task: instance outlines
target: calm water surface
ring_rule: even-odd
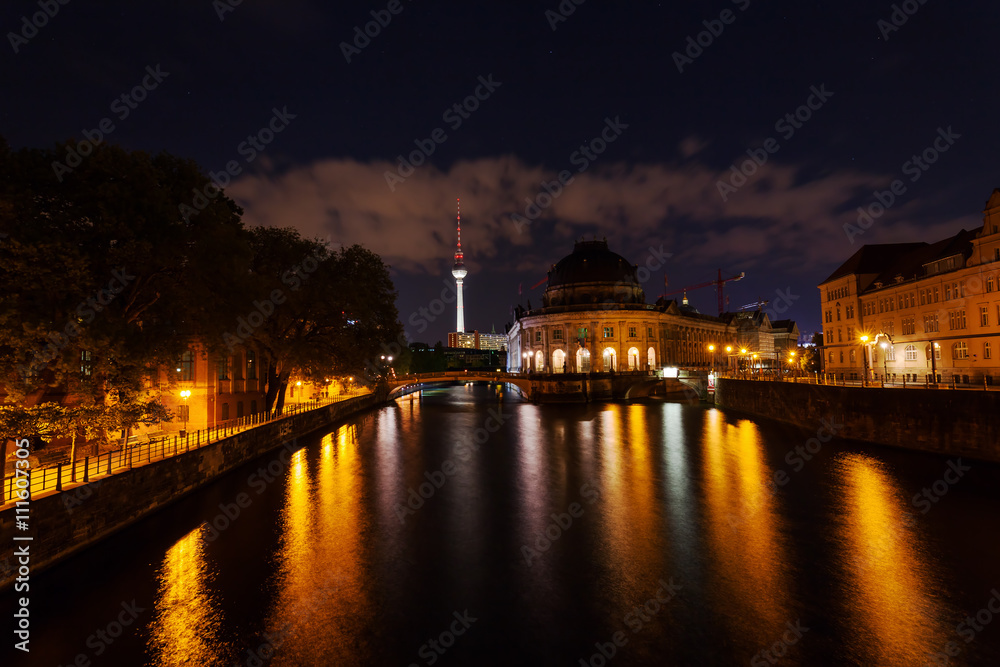
[[[538,406],[489,387],[468,386],[416,393],[351,423],[300,441],[283,459],[277,452],[233,473],[59,567],[37,576],[32,585],[33,648],[28,665],[70,665],[81,654],[94,665],[581,665],[942,665],[950,641],[954,665],[1000,665],[1000,613],[982,612],[975,629],[960,622],[986,608],[1000,581],[1000,466],[963,460],[971,470],[948,474],[949,458],[830,440],[808,461],[793,452],[815,434],[706,407],[667,403]],[[942,479],[943,496],[914,505],[913,496]]]

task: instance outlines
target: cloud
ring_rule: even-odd
[[[382,161],[362,162],[350,159],[326,159],[278,173],[270,172],[242,177],[226,190],[245,210],[244,219],[249,225],[294,226],[308,235],[348,244],[360,243],[381,255],[398,270],[435,273],[454,251],[455,197],[462,197],[463,245],[470,266],[490,262],[493,269],[537,267],[564,255],[573,239],[592,234],[607,236],[619,252],[629,257],[652,244],[662,244],[682,264],[801,269],[847,258],[863,243],[942,239],[971,220],[922,221],[920,212],[925,204],[917,194],[908,195],[851,246],[842,225],[857,221],[856,206],[867,202],[873,190],[886,184],[888,176],[844,170],[803,181],[801,167],[770,162],[724,202],[718,192],[717,181],[730,175],[696,162],[592,165],[588,171],[576,175],[530,225],[520,228],[512,222],[511,214],[525,215],[528,202],[547,203],[541,183],[556,181],[558,172],[527,164],[510,155],[455,162],[447,171],[424,165],[391,192],[384,176],[397,165]],[[701,143],[692,138],[688,149],[700,150]]]

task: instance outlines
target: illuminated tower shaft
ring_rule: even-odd
[[[460,206],[460,199],[457,199],[457,249],[454,258],[454,263],[452,274],[456,280],[456,287],[457,293],[456,306],[457,310],[456,331],[462,334],[465,330],[464,325],[464,309],[463,288],[464,278],[467,274],[464,264],[464,258],[461,245]]]

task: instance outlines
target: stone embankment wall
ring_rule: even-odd
[[[100,478],[87,484],[69,487],[65,491],[30,500],[29,532],[16,531],[14,504],[0,512],[0,543],[6,545],[29,545],[31,574],[36,573],[105,538],[228,472],[277,448],[289,441],[328,426],[355,413],[369,409],[379,404],[379,396],[369,394],[334,403],[311,411],[276,420],[191,451],[124,472]],[[17,563],[7,562],[8,567],[0,567],[0,591],[10,586],[17,575]],[[13,542],[14,534],[33,536],[32,541]]]
[[[1000,462],[1000,391],[844,387],[780,382],[718,379],[714,402],[719,406],[796,425],[808,429],[815,429],[822,419],[832,419],[843,426],[837,437],[905,448]]]

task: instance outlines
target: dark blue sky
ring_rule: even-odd
[[[654,247],[673,254],[665,269],[672,289],[710,280],[718,269],[748,276],[731,287],[731,307],[788,293],[798,296],[787,313],[808,333],[820,327],[816,285],[864,243],[935,240],[980,223],[983,204],[997,185],[996,27],[1000,8],[994,3],[925,3],[891,32],[892,3],[851,1],[836,3],[749,0],[653,4],[586,1],[552,29],[547,11],[558,11],[560,2],[399,3],[379,2],[244,2],[219,18],[216,1],[67,4],[33,35],[21,20],[40,11],[36,2],[8,2],[0,13],[6,40],[0,50],[1,132],[14,147],[43,146],[82,135],[108,117],[116,127],[107,139],[126,147],[190,157],[212,172],[235,160],[242,172],[227,191],[245,207],[247,223],[291,225],[334,242],[366,244],[393,265],[400,316],[412,337],[434,343],[454,327],[450,311],[419,333],[409,318],[441,293],[453,250],[454,198],[462,197],[466,266],[467,328],[501,329],[517,299],[539,304],[542,288],[529,290],[581,235],[606,236],[614,250],[643,265]],[[865,234],[850,239],[843,227],[897,177],[907,189]],[[530,226],[511,219],[565,170],[574,178]],[[396,156],[417,150],[414,140],[435,148],[425,164],[390,189],[385,173],[399,173]],[[342,47],[374,12],[392,19],[348,63]],[[157,64],[166,75],[124,119],[114,100],[132,90]],[[730,165],[748,159],[748,149],[768,158],[743,186],[720,195],[719,180],[732,184]],[[270,123],[276,109],[295,117],[257,154],[241,144]],[[933,145],[941,127],[954,138],[928,169],[907,172],[905,163]],[[590,160],[576,151],[604,133],[608,118],[619,128],[604,152]],[[701,35],[704,46],[679,73],[675,54]],[[715,291],[706,288],[690,295],[702,312],[715,312]],[[777,122],[811,100],[813,107],[798,127]],[[649,302],[663,289],[662,269],[646,283]],[[474,95],[466,118],[448,109]],[[811,98],[813,86],[833,95]]]

